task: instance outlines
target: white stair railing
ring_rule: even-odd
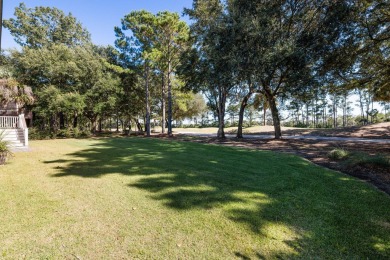
[[[24,114],[20,114],[18,118],[19,122],[20,122],[19,124],[19,128],[23,130],[24,138],[24,146],[28,147],[28,129],[24,116]]]

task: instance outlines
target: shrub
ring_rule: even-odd
[[[0,132],[0,165],[6,164],[5,163],[6,161],[9,156],[12,156],[12,153],[8,145],[8,142],[3,140],[3,132]]]
[[[376,155],[371,155],[364,153],[357,153],[352,156],[350,160],[350,164],[355,165],[372,165],[382,167],[390,167],[390,157],[385,155],[380,154]]]
[[[55,138],[55,134],[50,131],[51,130],[41,130],[37,128],[33,127],[34,128],[29,128],[29,139],[32,140],[40,140],[51,139]]]
[[[347,158],[349,156],[349,152],[347,150],[339,148],[337,148],[332,150],[328,153],[328,157],[331,159],[336,160],[341,160]]]
[[[66,129],[62,129],[58,131],[57,136],[57,137],[64,138],[72,138],[73,136],[73,129],[71,128],[64,128]]]

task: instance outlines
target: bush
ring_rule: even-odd
[[[81,130],[78,128],[68,128],[59,130],[57,133],[52,132],[48,130],[42,130],[32,127],[34,128],[29,128],[29,139],[32,140],[43,140],[47,139],[66,138],[87,138],[91,136],[91,135],[90,131],[85,129]]]
[[[71,128],[65,128],[67,129],[62,129],[58,131],[57,136],[57,137],[64,138],[72,138],[73,136],[73,129]]]
[[[90,130],[88,129],[84,129],[80,131],[80,133],[79,137],[82,138],[87,138],[92,136],[92,134]]]
[[[299,122],[295,124],[294,127],[301,128],[308,128],[308,125],[301,122]]]
[[[0,165],[6,164],[5,163],[6,161],[9,156],[12,156],[12,153],[8,145],[9,145],[8,142],[3,140],[3,132],[0,132]]]
[[[37,128],[33,127],[34,128],[29,128],[29,139],[32,140],[39,140],[50,139],[55,138],[55,134],[51,132],[48,130],[41,130]]]
[[[382,167],[390,167],[390,157],[385,155],[380,154],[376,155],[371,155],[364,153],[357,153],[352,156],[350,160],[350,164],[355,165],[372,165]]]
[[[349,152],[347,150],[339,148],[337,148],[332,150],[328,153],[328,157],[331,159],[336,160],[341,160],[347,158],[349,156]]]

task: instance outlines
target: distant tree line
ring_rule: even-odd
[[[88,32],[71,14],[67,15],[55,8],[39,7],[31,9],[22,4],[16,8],[15,17],[4,22],[4,26],[9,29],[22,50],[13,50],[2,59],[4,75],[11,75],[21,84],[31,86],[36,96],[36,102],[32,107],[37,119],[35,123],[38,128],[55,132],[72,129],[96,131],[102,129],[104,122],[122,129],[130,129],[132,125],[149,136],[154,123],[161,125],[162,132],[171,135],[173,123],[189,119],[197,124],[210,125],[209,121],[214,119],[218,128],[218,137],[225,138],[225,125],[238,126],[237,137],[241,138],[244,126],[259,122],[273,124],[276,138],[281,138],[282,121],[292,126],[311,127],[338,127],[378,120],[380,113],[373,105],[374,101],[381,103],[385,110],[382,120],[387,120],[390,98],[390,63],[389,59],[390,29],[390,3],[386,1],[347,0],[343,1],[323,0],[300,1],[296,0],[272,1],[224,0],[195,0],[192,7],[183,11],[191,20],[190,26],[181,20],[178,14],[164,11],[154,14],[144,11],[132,11],[121,20],[121,25],[115,28],[117,39],[114,46],[97,46],[92,43]],[[352,118],[351,113],[353,107],[348,98],[353,94],[358,98],[359,117]]]

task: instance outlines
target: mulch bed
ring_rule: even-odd
[[[329,159],[327,155],[330,150],[337,148],[342,148],[350,151],[359,152],[364,152],[372,155],[381,154],[390,154],[390,144],[382,144],[347,142],[339,142],[319,140],[285,140],[287,139],[278,140],[270,139],[266,140],[242,139],[232,138],[222,139],[203,137],[197,137],[181,135],[175,135],[172,139],[177,140],[225,145],[263,150],[268,150],[296,154],[305,158],[321,166],[336,170],[361,179],[374,185],[379,189],[390,195],[390,169],[388,168],[370,165],[359,165],[352,167],[348,167],[342,162]]]

